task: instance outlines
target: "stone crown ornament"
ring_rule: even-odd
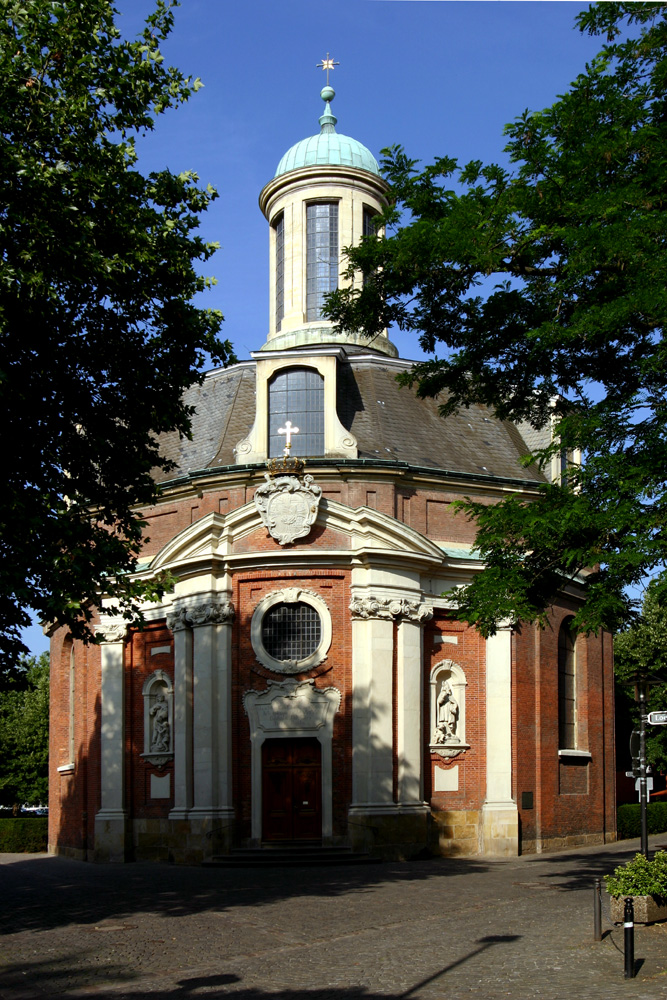
[[[278,459],[272,459],[267,462],[269,469],[265,474],[266,482],[257,489],[254,495],[254,501],[263,523],[273,538],[281,545],[291,544],[297,539],[308,535],[316,519],[322,492],[321,488],[315,484],[312,476],[307,474],[300,478],[296,475],[276,475],[274,470],[292,469],[303,468],[304,462],[288,454]]]

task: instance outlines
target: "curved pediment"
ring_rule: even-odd
[[[318,541],[313,547],[313,556],[319,561],[335,555],[338,559],[348,552],[350,558],[383,556],[442,565],[443,551],[423,534],[391,517],[368,507],[352,508],[337,501],[322,500],[314,528]],[[251,533],[258,532],[258,538],[265,537],[266,530],[254,503],[250,502],[228,514],[211,513],[190,524],[170,540],[152,560],[149,568],[151,572],[187,566],[234,562],[242,557],[246,562],[253,553],[247,542]],[[295,545],[276,546],[276,554],[283,558],[297,557],[303,561],[304,550],[308,548],[308,536]],[[321,546],[322,539],[326,540],[327,532],[336,539],[334,546]],[[257,556],[266,555],[266,550],[257,547]],[[245,538],[247,544],[235,546]]]

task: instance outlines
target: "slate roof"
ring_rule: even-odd
[[[496,421],[485,407],[478,404],[445,419],[439,415],[437,399],[418,399],[413,390],[399,386],[395,379],[397,373],[410,367],[410,362],[389,362],[385,356],[363,353],[356,356],[352,355],[339,367],[337,404],[339,418],[357,439],[360,459],[395,460],[412,466],[474,475],[544,482],[544,476],[536,467],[522,468],[519,460],[529,449],[514,424]],[[248,362],[209,374],[202,386],[193,386],[186,394],[186,402],[195,407],[192,440],[179,440],[176,434],[164,435],[162,452],[177,465],[170,473],[158,473],[160,482],[191,473],[235,464],[235,446],[251,431],[255,414],[255,363]]]

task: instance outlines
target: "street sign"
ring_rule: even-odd
[[[647,717],[649,724],[654,725],[667,725],[667,711],[656,711],[654,712],[650,712]]]
[[[653,789],[653,778],[649,776],[646,780],[647,784],[647,799],[650,798],[650,793]],[[639,795],[639,799],[641,802],[640,784],[640,780],[638,777],[635,783],[635,787]]]

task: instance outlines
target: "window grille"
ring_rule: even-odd
[[[338,244],[338,203],[333,203],[307,204],[307,322],[315,321],[321,318],[326,294],[338,288],[339,251]]]
[[[266,612],[262,622],[262,642],[267,652],[276,659],[298,661],[306,658],[316,651],[321,641],[321,620],[316,610],[310,605],[302,602],[276,604]]]
[[[282,320],[284,316],[284,215],[281,215],[275,225],[275,235],[276,239],[275,246],[276,253],[275,274],[276,285],[275,290],[276,324],[276,330],[280,331]]]
[[[576,662],[575,645],[576,635],[571,628],[571,619],[567,619],[560,627],[558,642],[558,688],[559,730],[559,749],[577,749],[576,724]]]
[[[304,368],[282,370],[269,382],[269,457],[277,457],[283,454],[286,437],[278,432],[288,418],[300,431],[292,437],[291,454],[301,457],[324,455],[324,379],[316,370]]]

